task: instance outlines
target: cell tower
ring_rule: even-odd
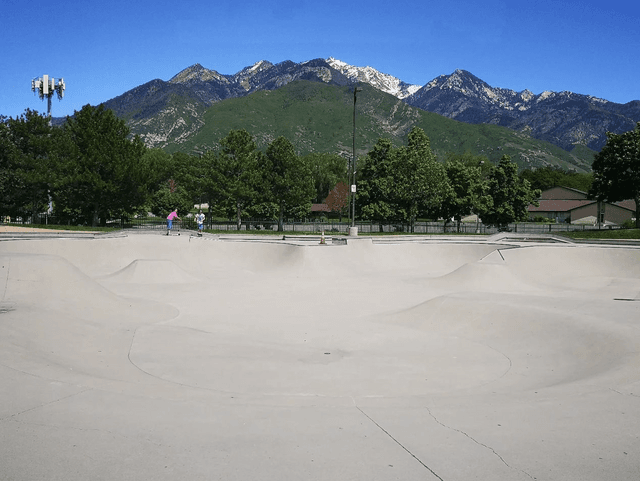
[[[55,78],[49,78],[48,74],[42,77],[32,80],[32,91],[37,92],[41,100],[42,100],[46,97],[48,101],[48,112],[49,122],[51,125],[51,99],[55,92],[56,93],[60,101],[64,95],[65,86],[64,79],[61,78],[56,82]]]

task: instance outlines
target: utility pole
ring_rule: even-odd
[[[32,91],[37,92],[42,101],[46,96],[48,103],[47,113],[49,118],[49,124],[50,126],[52,121],[51,112],[51,99],[55,92],[60,100],[63,99],[65,87],[64,79],[60,78],[57,83],[54,77],[49,78],[48,75],[42,75],[44,76],[37,79],[32,79]]]
[[[363,90],[356,86],[354,89],[354,98],[353,121],[353,143],[352,148],[353,150],[351,166],[351,184],[350,188],[352,200],[352,205],[351,226],[349,230],[349,236],[358,236],[358,230],[355,224],[355,209],[356,187],[356,155],[355,146],[356,124],[356,107],[357,93]]]

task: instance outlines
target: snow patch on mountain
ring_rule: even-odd
[[[363,67],[353,66],[347,63],[329,56],[326,61],[332,67],[350,79],[366,83],[384,92],[391,94],[398,98],[403,99],[418,91],[422,87],[419,85],[412,85],[404,82],[396,77],[383,73],[369,66]]]

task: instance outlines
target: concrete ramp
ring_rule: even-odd
[[[480,261],[475,263],[469,263],[462,266],[450,273],[433,280],[429,285],[441,289],[456,291],[479,292],[523,292],[532,293],[540,290],[534,285],[523,281],[516,275],[513,272],[506,263]],[[492,255],[492,260],[496,260],[496,256]]]
[[[70,383],[81,382],[95,386],[98,379],[121,380],[127,382],[143,380],[140,371],[128,362],[128,352],[136,331],[141,326],[173,318],[179,313],[176,309],[150,301],[128,299],[115,295],[81,272],[66,260],[58,256],[26,254],[0,254],[0,264],[2,271],[3,296],[0,305],[7,307],[0,317],[0,337],[3,341],[0,351],[0,365],[34,376]]]
[[[136,259],[126,267],[109,276],[102,279],[121,283],[146,284],[181,284],[199,282],[198,278],[188,273],[178,266],[172,260],[164,259]]]
[[[2,271],[1,281],[4,285],[3,296],[3,301],[18,304],[24,306],[32,306],[44,309],[58,308],[70,310],[74,310],[79,307],[92,315],[101,316],[115,306],[123,304],[121,299],[102,287],[61,256],[41,254],[0,254],[0,260]]]
[[[543,287],[552,296],[580,295],[585,294],[590,298],[612,299],[616,298],[635,299],[640,291],[640,248],[605,247],[599,246],[533,246],[501,251],[513,274],[525,281]]]
[[[458,337],[492,348],[509,360],[510,367],[504,376],[490,385],[491,390],[527,390],[555,386],[561,386],[604,376],[615,382],[640,379],[640,372],[634,372],[633,363],[640,362],[640,343],[637,338],[628,338],[633,329],[605,321],[601,316],[606,315],[608,307],[561,299],[538,298],[520,294],[500,293],[457,293],[434,298],[410,309],[391,315],[388,321],[440,336]],[[629,315],[637,311],[630,306]]]

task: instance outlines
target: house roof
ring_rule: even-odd
[[[330,210],[327,204],[325,203],[321,203],[323,204],[312,204],[311,207],[311,212],[330,212]]]
[[[540,205],[536,207],[530,204],[527,211],[532,212],[569,212],[577,208],[596,203],[596,200],[587,199],[587,193],[576,189],[560,186],[556,186],[542,192],[538,201]],[[618,202],[607,202],[604,204],[612,205],[635,212],[636,205],[634,200],[625,200]],[[579,198],[558,198],[563,192],[570,195],[566,197],[576,196]]]
[[[577,208],[596,203],[596,200],[550,200],[540,199],[538,208],[530,203],[528,210],[530,212],[568,212]],[[632,200],[623,201],[614,203],[605,203],[605,205],[614,205],[621,208],[635,212],[635,202]]]
[[[631,210],[631,211],[635,212],[636,208],[636,204],[634,200],[623,200],[625,201],[616,202],[613,204],[620,207]]]
[[[595,203],[593,200],[548,200],[540,199],[538,208],[531,204],[528,209],[529,212],[567,212],[583,206]]]
[[[570,195],[564,199],[569,200],[587,199],[587,193],[577,189],[561,186],[556,186],[551,188],[547,189],[540,194],[540,199],[559,199],[558,195],[563,192]]]

